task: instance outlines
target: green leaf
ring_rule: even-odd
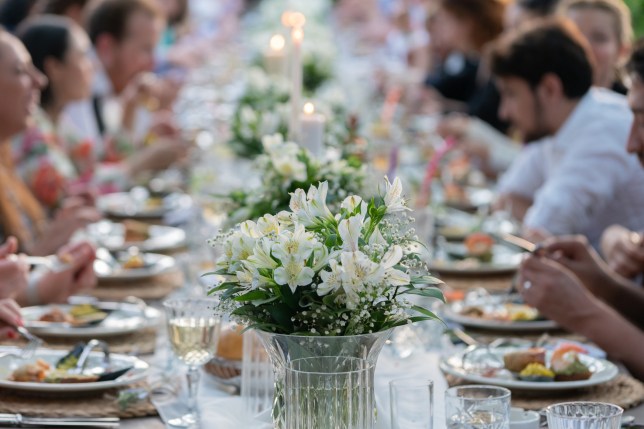
[[[413,308],[411,309],[426,316],[431,319],[439,320],[441,319],[432,312],[422,307],[415,305],[411,307]]]
[[[249,301],[253,301],[266,299],[270,297],[270,295],[264,291],[260,290],[254,290],[242,295],[235,298],[235,301],[242,302]]]
[[[439,300],[445,303],[445,299],[443,293],[439,289],[435,288],[424,288],[420,289],[414,288],[406,290],[401,294],[406,294],[417,295],[425,297],[434,298]]]

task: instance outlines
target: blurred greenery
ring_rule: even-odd
[[[644,37],[644,0],[625,0],[632,12],[632,20],[636,37]]]

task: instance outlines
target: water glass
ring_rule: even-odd
[[[389,384],[391,411],[391,423],[392,429],[432,429],[433,425],[433,381],[419,378],[404,378],[392,380]]]
[[[501,387],[480,385],[454,387],[447,390],[445,398],[446,404],[446,420],[448,429],[509,429],[511,392],[507,389]]]
[[[619,429],[621,424],[621,418],[623,411],[621,407],[612,404],[595,402],[570,402],[551,405],[546,408],[549,429]]]
[[[365,429],[374,427],[375,419],[374,386],[373,380],[374,367],[367,359],[333,356],[296,359],[290,362],[286,369],[285,395],[286,427],[290,429]]]
[[[219,317],[215,315],[216,299],[202,297],[197,299],[174,299],[164,302],[166,313],[169,340],[173,353],[184,363],[189,366],[187,377],[188,385],[188,400],[189,414],[172,423],[175,426],[190,427],[200,420],[196,400],[199,381],[199,367],[211,360],[216,351],[221,322]]]

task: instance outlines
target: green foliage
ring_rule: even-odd
[[[644,0],[624,0],[631,10],[632,14],[632,20],[633,26],[635,33],[638,38],[644,37]]]

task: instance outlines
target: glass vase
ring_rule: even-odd
[[[275,377],[275,391],[273,403],[273,421],[275,429],[297,429],[302,428],[331,429],[372,429],[375,425],[374,373],[378,355],[392,331],[390,330],[372,334],[332,337],[286,335],[257,331],[270,357]]]

